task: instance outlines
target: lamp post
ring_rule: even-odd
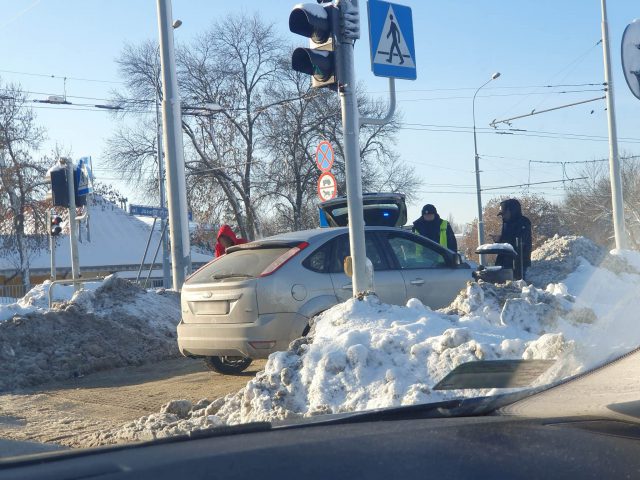
[[[478,92],[486,85],[500,76],[498,71],[491,76],[491,78],[478,88],[474,94],[472,103],[473,125],[474,150],[475,152],[475,169],[476,181],[477,197],[478,219],[478,246],[484,244],[484,227],[482,207],[481,192],[480,180],[479,159],[477,144],[475,113],[475,102]],[[480,255],[480,264],[484,264],[484,255]]]

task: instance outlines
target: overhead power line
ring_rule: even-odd
[[[504,189],[513,188],[528,187],[537,185],[556,183],[563,183],[569,181],[571,181],[587,179],[589,177],[576,177],[574,178],[570,178],[559,180],[539,182],[528,183],[498,187],[483,188],[482,191],[486,191]]]

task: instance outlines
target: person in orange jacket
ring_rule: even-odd
[[[230,226],[225,224],[221,226],[218,232],[217,237],[217,241],[215,247],[215,258],[219,257],[225,254],[228,247],[235,245],[247,243],[246,239],[236,237],[235,233],[233,231]]]

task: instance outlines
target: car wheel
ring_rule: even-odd
[[[208,368],[218,373],[226,375],[236,375],[247,369],[252,364],[252,359],[247,357],[235,356],[213,356],[209,357],[205,357],[204,361]]]

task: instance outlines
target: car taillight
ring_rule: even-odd
[[[260,277],[264,277],[272,274],[284,265],[284,264],[309,245],[310,244],[306,242],[302,242],[284,253],[271,263],[260,275]]]

